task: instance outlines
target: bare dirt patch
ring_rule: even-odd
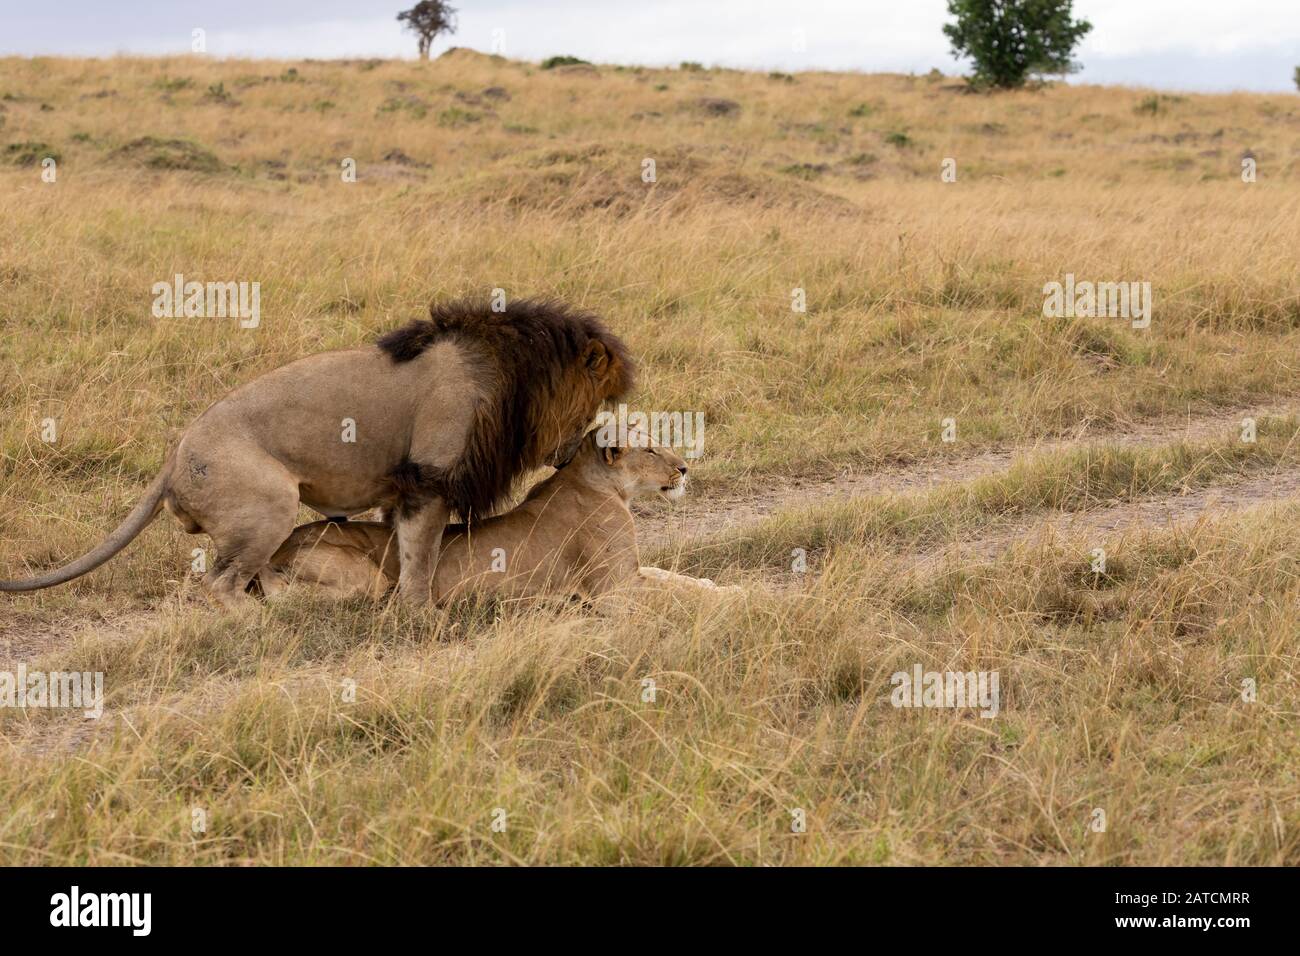
[[[72,644],[79,634],[89,631],[100,633],[110,632],[125,634],[133,628],[153,618],[154,611],[137,609],[107,613],[99,612],[73,617],[69,615],[52,620],[36,611],[6,619],[0,626],[0,671],[12,671],[20,661],[30,666],[43,655]]]

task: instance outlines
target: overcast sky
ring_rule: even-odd
[[[667,65],[690,59],[709,65],[782,70],[959,71],[940,28],[948,18],[943,0],[452,0],[459,11],[459,32],[436,43],[434,54],[454,44],[528,60],[563,53],[607,63]],[[172,0],[164,3],[139,0],[0,0],[0,55],[77,55],[189,53],[193,28],[205,29],[208,54],[220,57],[414,57],[416,42],[402,31],[394,15],[414,0]],[[1084,68],[1073,81],[1198,90],[1296,91],[1291,75],[1300,61],[1300,0],[1075,0],[1075,13],[1095,26],[1077,54]]]

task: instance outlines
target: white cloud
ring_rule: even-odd
[[[1254,48],[1290,48],[1300,56],[1300,7],[1292,0],[1234,0],[1230,3],[1181,0],[1092,0],[1076,4],[1077,15],[1090,20],[1094,27],[1083,48],[1110,56],[1134,56],[1177,51],[1204,56],[1242,53]]]
[[[413,55],[414,39],[402,33],[401,26],[394,20],[365,19],[361,20],[333,20],[289,26],[280,25],[232,30],[210,30],[207,39],[207,53],[219,57],[293,58],[333,58],[392,57]]]

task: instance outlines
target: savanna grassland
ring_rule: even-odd
[[[970,96],[953,77],[539,66],[456,50],[434,62],[0,59],[0,578],[58,564],[98,542],[142,492],[180,429],[231,387],[308,352],[360,343],[451,295],[555,296],[601,313],[642,364],[635,408],[704,412],[706,443],[673,533],[662,508],[641,515],[650,560],[743,587],[746,594],[639,593],[627,611],[466,602],[438,612],[293,595],[240,616],[208,608],[190,568],[194,539],[164,517],[111,564],[63,589],[0,597],[0,667],[104,672],[106,716],[0,708],[0,860],[11,863],[733,863],[1300,864],[1300,418],[1300,98],[1290,95],[1178,95],[1078,85]],[[890,675],[923,668],[1000,673],[1000,714],[890,707]],[[260,282],[262,321],[154,318],[152,286],[180,273],[190,280]],[[1043,285],[1064,278],[1152,283],[1153,321],[1044,318]],[[1171,520],[1119,520],[1167,503]],[[1193,507],[1234,491],[1243,506]],[[1257,181],[1242,182],[1242,158],[1256,160]],[[831,492],[880,478],[869,494]],[[755,520],[724,520],[755,500]]]

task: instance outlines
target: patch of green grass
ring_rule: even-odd
[[[805,180],[817,179],[827,171],[828,167],[824,164],[797,163],[781,167],[780,172]]]
[[[189,77],[162,77],[153,82],[153,87],[166,93],[174,93],[193,88],[195,84],[194,80]]]
[[[440,112],[437,117],[437,125],[444,127],[457,127],[479,122],[481,118],[481,114],[454,106]]]
[[[61,161],[61,154],[46,143],[35,141],[9,143],[5,148],[3,156],[10,163],[17,166],[33,166],[39,164],[46,158],[52,158],[57,162]]]
[[[204,100],[210,102],[228,106],[237,104],[230,92],[226,90],[224,82],[219,82],[209,86],[204,96]]]
[[[1164,94],[1153,94],[1143,98],[1134,108],[1134,113],[1153,115],[1168,111],[1169,107],[1185,102],[1186,98],[1181,96]]]
[[[385,114],[404,113],[415,119],[422,119],[428,114],[429,104],[419,97],[408,95],[390,97],[384,100],[376,110],[379,115]]]

